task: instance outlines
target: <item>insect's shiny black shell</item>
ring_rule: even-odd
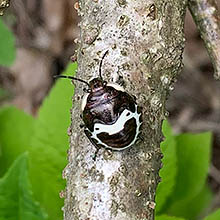
[[[103,146],[111,149],[118,150],[125,149],[136,137],[137,127],[139,122],[133,118],[131,118],[124,122],[124,128],[119,132],[110,135],[108,132],[103,132],[97,135],[97,138],[93,138],[94,126],[95,123],[99,123],[105,125],[113,125],[117,121],[124,110],[127,109],[129,114],[135,113],[137,110],[140,114],[140,109],[138,108],[134,98],[124,91],[118,90],[111,86],[109,86],[104,83],[99,79],[95,77],[90,83],[91,92],[88,95],[86,104],[83,110],[82,117],[86,127],[85,132],[87,136],[90,140],[95,146]]]

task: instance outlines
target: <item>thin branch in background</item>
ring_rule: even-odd
[[[209,172],[209,174],[219,185],[220,183],[220,170],[219,170],[212,164],[211,164]]]
[[[189,0],[189,8],[194,19],[200,31],[201,37],[203,38],[204,42],[212,61],[214,68],[214,76],[216,79],[220,79],[220,46],[219,48],[220,42],[220,15],[218,10],[216,1],[214,0]]]
[[[204,214],[205,216],[208,212],[209,213],[217,209],[218,207],[219,209],[220,201],[220,190],[216,191],[213,197],[213,199],[210,205]],[[209,172],[209,175],[213,178],[216,183],[220,184],[220,170],[216,168],[213,164],[211,164]]]

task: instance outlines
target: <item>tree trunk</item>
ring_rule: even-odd
[[[93,158],[96,148],[89,142],[80,126],[82,122],[80,118],[80,99],[83,94],[83,84],[76,82],[74,106],[72,110],[71,141],[71,147],[68,155],[69,163],[64,172],[64,176],[67,180],[66,196],[64,210],[64,220],[131,220],[154,219],[155,200],[155,192],[159,179],[159,171],[161,163],[160,143],[162,139],[161,124],[168,114],[165,109],[165,104],[170,90],[173,90],[173,85],[182,66],[182,55],[185,41],[183,31],[186,6],[186,0],[92,0],[81,0],[74,5],[82,19],[80,23],[81,33],[78,52],[78,72],[77,77],[87,81],[92,77],[98,77],[98,67],[104,52],[108,50],[108,54],[103,61],[102,71],[104,80],[121,84],[129,94],[136,96],[138,105],[143,107],[143,114],[142,139],[129,149],[117,152],[104,149],[99,150],[95,162]]]

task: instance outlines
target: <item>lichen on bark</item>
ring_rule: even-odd
[[[155,206],[154,198],[157,184],[159,180],[159,171],[161,163],[160,143],[162,139],[161,126],[167,115],[165,108],[165,103],[170,90],[173,90],[173,85],[182,66],[182,56],[184,45],[183,22],[185,13],[186,1],[182,0],[135,0],[80,0],[77,7],[81,20],[80,24],[81,32],[78,54],[78,68],[77,77],[88,81],[91,77],[98,77],[98,68],[100,60],[105,51],[109,51],[103,62],[102,73],[105,80],[109,82],[119,83],[131,94],[136,96],[138,105],[143,107],[143,119],[142,136],[143,140],[139,140],[135,145],[128,149],[118,152],[111,151],[104,149],[100,150],[94,162],[93,157],[96,149],[88,140],[83,131],[78,128],[81,122],[80,115],[80,98],[83,94],[83,85],[76,83],[74,106],[72,110],[71,141],[71,147],[68,154],[69,163],[64,172],[64,176],[67,180],[67,189],[64,210],[64,220],[88,219],[97,220],[136,220],[153,219]]]
[[[0,16],[3,16],[5,11],[10,5],[10,0],[0,0]]]

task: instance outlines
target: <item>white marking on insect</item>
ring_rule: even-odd
[[[124,92],[125,91],[123,87],[115,83],[108,83],[107,86],[115,88],[116,90]]]
[[[94,126],[94,130],[95,131],[91,132],[87,129],[92,135],[91,138],[93,138],[97,140],[99,142],[96,144],[100,144],[107,148],[109,148],[115,150],[122,150],[127,148],[131,146],[136,142],[137,138],[138,135],[140,131],[140,127],[142,123],[140,120],[141,113],[138,114],[137,109],[137,105],[135,105],[135,111],[134,113],[126,109],[124,110],[118,119],[114,124],[110,125],[106,125],[98,123],[95,123]],[[136,129],[136,133],[134,138],[132,142],[128,145],[123,148],[116,148],[109,146],[101,141],[97,136],[99,134],[103,132],[105,132],[109,134],[110,135],[116,134],[117,133],[124,129],[124,126],[127,121],[131,119],[132,118],[134,118],[136,121],[137,128]]]
[[[89,93],[88,93],[84,95],[82,99],[81,106],[81,110],[83,111],[87,103],[87,99],[89,95]]]

